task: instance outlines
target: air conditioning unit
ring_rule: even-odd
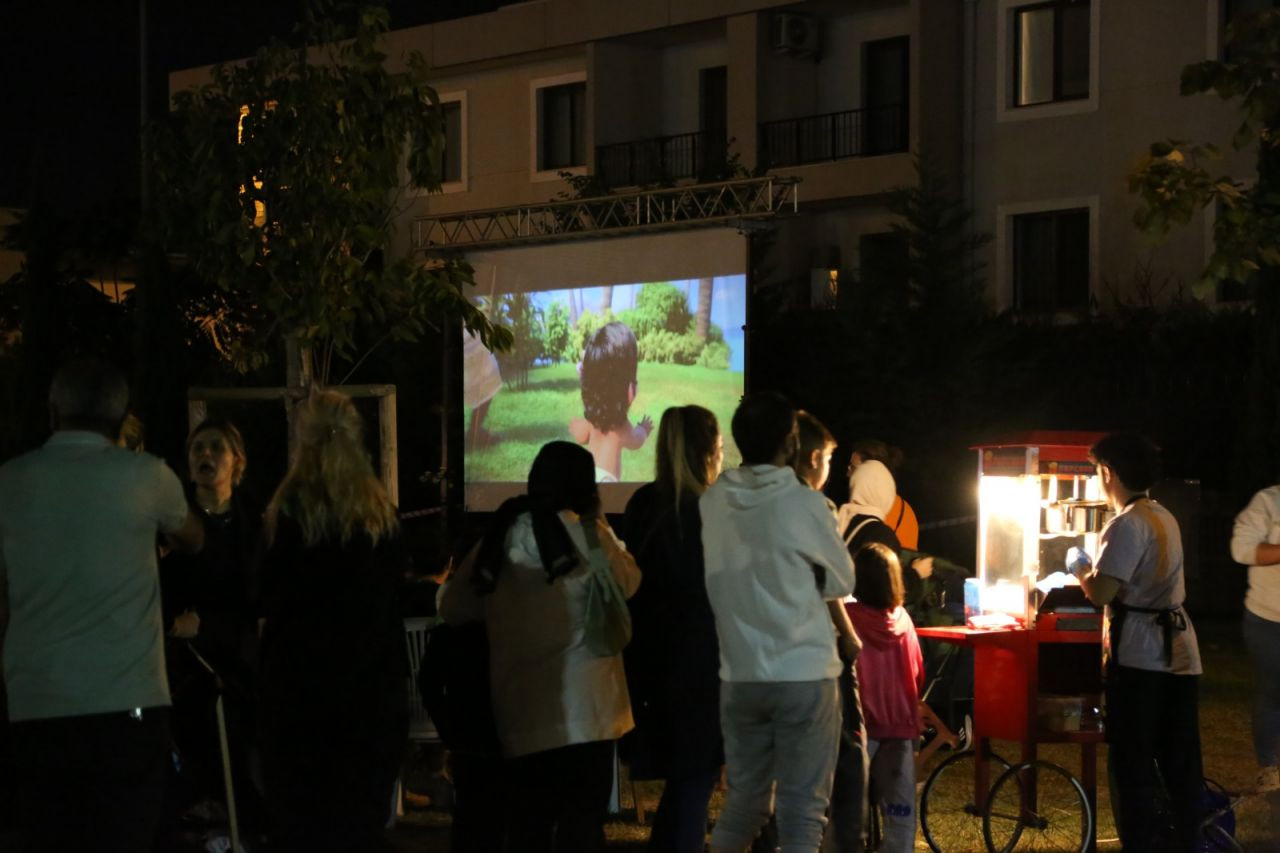
[[[793,55],[808,56],[817,54],[820,46],[818,20],[810,16],[788,13],[780,13],[773,16],[770,34],[770,43],[774,51],[788,53]]]

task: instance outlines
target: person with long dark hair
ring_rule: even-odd
[[[263,566],[262,702],[264,773],[272,830],[272,851],[362,851],[379,849],[408,735],[407,660],[398,598],[406,561],[395,508],[374,471],[364,443],[362,419],[350,399],[334,391],[320,391],[301,404],[296,423],[294,460],[268,507],[265,524],[269,547]]]
[[[658,435],[655,481],[639,488],[626,506],[623,529],[645,581],[630,602],[634,636],[624,655],[637,729],[624,743],[633,779],[663,779],[665,784],[650,836],[649,850],[667,853],[699,853],[704,847],[710,798],[724,761],[719,719],[719,650],[713,614],[706,594],[698,499],[719,474],[723,456],[723,442],[714,413],[697,405],[668,408],[662,415]]]
[[[514,853],[590,853],[604,848],[603,830],[613,778],[613,759],[616,740],[633,727],[621,654],[598,654],[588,641],[586,622],[593,561],[604,561],[625,598],[632,596],[641,582],[636,564],[601,516],[592,453],[574,444],[557,440],[542,446],[529,472],[527,494],[507,501],[499,508],[487,533],[440,593],[439,616],[451,625],[483,620],[490,646],[490,679],[494,717],[510,780],[511,809],[506,848]]]

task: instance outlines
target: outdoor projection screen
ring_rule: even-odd
[[[743,393],[747,247],[745,238],[733,229],[702,230],[470,253],[468,259],[475,269],[477,301],[491,318],[512,328],[516,342],[511,352],[492,354],[464,331],[463,370],[465,500],[469,511],[493,511],[504,499],[522,493],[537,449],[551,440],[577,441],[593,452],[604,510],[619,513],[637,486],[653,479],[658,424],[666,407],[698,403],[714,412],[724,436],[726,467],[739,464],[740,456],[729,432],[730,419]]]

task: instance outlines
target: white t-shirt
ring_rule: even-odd
[[[1248,566],[1248,590],[1245,601],[1245,608],[1258,617],[1280,623],[1280,564],[1258,565],[1254,563],[1258,544],[1280,544],[1280,486],[1273,486],[1256,493],[1247,506],[1236,516],[1231,543],[1231,553],[1234,560]]]
[[[170,701],[164,664],[162,619],[156,557],[156,535],[180,529],[189,509],[178,477],[159,459],[117,447],[104,436],[91,432],[59,431],[44,446],[0,466],[0,572],[7,576],[11,617],[4,641],[4,672],[11,720],[74,716],[167,705]]]
[[[1170,512],[1150,498],[1141,498],[1124,507],[1102,532],[1096,571],[1122,582],[1115,599],[1123,605],[1156,609],[1180,607],[1185,599],[1183,551],[1179,525]],[[1184,609],[1181,614],[1186,621],[1186,630],[1172,632],[1172,657],[1166,661],[1164,628],[1157,623],[1158,614],[1130,611],[1124,614],[1119,648],[1110,650],[1122,666],[1194,676],[1203,673],[1194,627]]]

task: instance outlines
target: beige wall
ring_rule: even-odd
[[[1201,216],[1157,247],[1131,224],[1136,201],[1127,191],[1126,176],[1153,141],[1170,138],[1227,142],[1240,118],[1214,97],[1180,97],[1179,82],[1182,66],[1208,58],[1217,40],[1209,21],[1217,19],[1211,0],[1094,0],[1100,24],[1096,39],[1096,106],[1053,116],[1052,111],[999,109],[999,59],[998,28],[1008,25],[997,0],[980,0],[976,52],[977,106],[975,118],[975,222],[980,229],[996,236],[987,252],[987,278],[997,308],[1010,307],[1012,295],[1008,215],[1058,200],[1087,201],[1094,208],[1093,293],[1105,309],[1111,301],[1111,288],[1131,293],[1136,268],[1149,261],[1155,275],[1181,281],[1189,289],[1205,262],[1205,225]],[[1247,158],[1223,164],[1224,173],[1247,168]]]

